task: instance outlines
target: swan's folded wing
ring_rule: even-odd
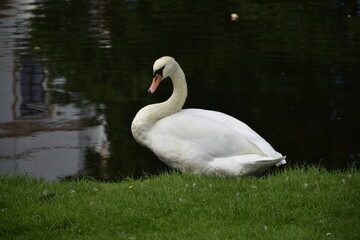
[[[189,141],[195,144],[201,148],[203,152],[209,154],[215,158],[222,157],[227,157],[246,154],[257,154],[270,157],[274,157],[266,154],[263,149],[268,145],[274,153],[275,152],[270,145],[246,125],[235,119],[227,115],[211,111],[196,109],[187,109],[189,110],[184,110],[160,120],[152,127],[150,135],[154,137],[153,139],[162,139],[163,143],[162,146],[166,146],[168,144],[178,143],[184,141]],[[273,158],[278,158],[278,156]]]
[[[282,155],[274,150],[274,149],[269,143],[253,130],[246,124],[233,117],[226,114],[220,112],[200,109],[185,109],[180,112],[187,115],[200,116],[209,119],[213,121],[217,121],[229,127],[243,135],[247,139],[263,152],[266,156],[270,157],[277,158],[281,157]]]

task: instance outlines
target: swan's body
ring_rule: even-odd
[[[163,57],[154,62],[154,79],[149,91],[154,92],[162,79],[169,76],[173,80],[174,90],[172,96],[165,102],[146,106],[139,111],[133,121],[131,129],[136,141],[150,149],[163,161],[170,166],[183,171],[191,171],[197,173],[224,175],[246,175],[259,173],[274,165],[280,165],[286,163],[284,156],[277,152],[259,135],[244,123],[228,115],[218,112],[199,109],[181,109],[186,99],[187,91],[185,76],[177,62],[172,57]]]

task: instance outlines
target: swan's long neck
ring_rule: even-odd
[[[177,69],[170,77],[173,83],[173,92],[170,98],[164,102],[155,104],[149,105],[143,108],[138,112],[133,121],[132,126],[132,132],[134,136],[138,141],[142,142],[142,138],[146,136],[146,134],[156,122],[163,118],[173,114],[181,110],[186,100],[187,94],[187,86],[184,73],[179,65]]]
[[[187,86],[184,73],[180,67],[179,66],[177,70],[170,78],[172,79],[173,85],[173,92],[171,96],[167,101],[160,103],[152,105],[149,105],[155,107],[156,111],[158,111],[158,115],[156,121],[173,114],[181,110],[186,100],[187,94]]]

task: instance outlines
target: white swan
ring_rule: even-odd
[[[262,172],[273,165],[281,165],[286,163],[284,156],[274,150],[270,144],[244,123],[224,113],[200,109],[181,109],[187,97],[187,86],[184,73],[178,63],[171,57],[165,56],[155,61],[153,66],[154,76],[149,92],[154,93],[163,78],[171,77],[174,89],[170,98],[165,102],[149,105],[141,109],[136,115],[131,126],[132,134],[137,142],[153,151],[161,160],[170,166],[183,171],[188,171],[205,174],[214,174],[223,176],[236,175],[248,175]]]

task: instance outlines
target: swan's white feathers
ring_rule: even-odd
[[[164,118],[160,120],[153,126],[149,132],[149,136],[153,138],[157,138],[161,136],[164,138],[169,138],[173,139],[167,143],[172,144],[175,139],[186,141],[190,141],[198,146],[209,154],[214,158],[223,157],[228,157],[243,154],[256,153],[260,155],[266,156],[261,150],[244,136],[241,132],[233,127],[237,127],[222,122],[218,119],[214,117],[216,112],[209,111],[198,109],[184,109],[179,112]],[[207,113],[213,113],[208,116]]]
[[[184,171],[189,170],[194,172],[209,173],[215,173],[219,175],[246,175],[262,171],[282,160],[284,158],[272,148],[268,143],[249,127],[242,122],[228,115],[218,112],[199,109],[184,109],[179,112],[159,120],[148,132],[148,140],[150,149],[154,151],[157,156],[169,165]]]
[[[258,134],[246,124],[233,117],[223,113],[215,111],[195,109],[188,109],[184,111],[189,111],[193,115],[203,116],[204,118],[211,119],[220,123],[225,126],[229,127],[242,135],[249,141],[255,145],[259,150],[267,156],[275,158],[281,157],[282,155],[274,150],[270,144],[266,141]]]

